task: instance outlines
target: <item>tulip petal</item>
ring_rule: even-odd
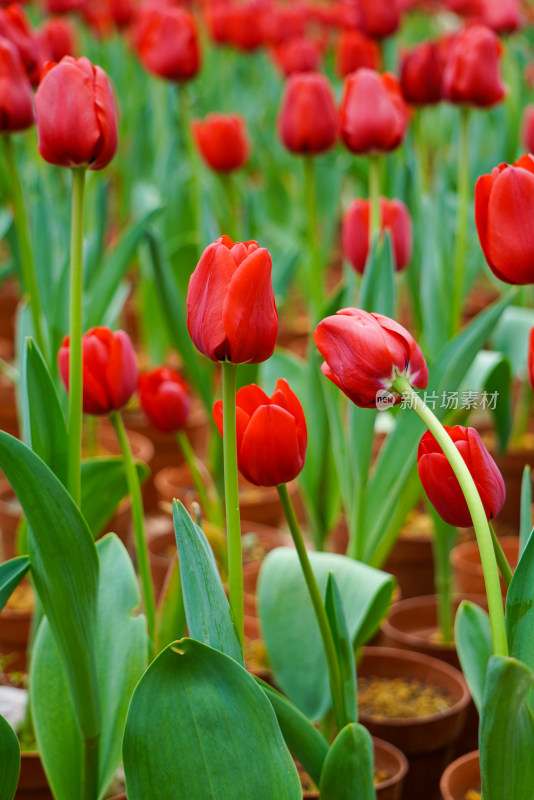
[[[238,454],[239,468],[250,481],[260,486],[275,486],[293,480],[301,471],[304,461],[299,450],[297,431],[295,418],[288,412],[275,405],[260,406],[251,418],[245,431]]]
[[[251,416],[241,409],[242,408],[236,407],[236,414],[237,447],[238,453],[240,447],[243,434]],[[223,437],[223,404],[222,400],[218,400],[214,404],[212,409],[213,419],[221,437]]]
[[[226,343],[227,338],[223,321],[223,309],[225,300],[232,277],[236,269],[234,261],[227,247],[216,242],[208,247],[204,252],[190,279],[187,298],[187,326],[191,337],[198,350],[214,361],[230,357],[230,353]]]
[[[533,225],[534,191],[534,174],[522,168],[509,167],[501,172],[494,181],[489,201],[487,223],[487,250],[490,262],[504,277],[507,282],[515,284],[534,283],[534,229]]]
[[[97,121],[100,131],[100,138],[94,154],[94,159],[89,168],[95,170],[101,169],[109,164],[116,152],[118,143],[117,122],[117,114],[111,85],[105,72],[100,67],[96,66],[94,84],[94,103]]]
[[[137,366],[135,354],[130,338],[124,331],[118,330],[113,335],[110,343],[109,358],[106,370],[106,377],[114,409],[118,409],[125,405],[136,390],[137,382]]]

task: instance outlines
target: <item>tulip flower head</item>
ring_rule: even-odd
[[[333,91],[327,78],[318,72],[294,73],[286,82],[278,117],[278,132],[283,143],[290,152],[297,154],[317,154],[327,151],[336,143],[338,123]]]
[[[147,71],[170,81],[182,82],[192,79],[197,73],[200,67],[201,60],[196,21],[192,14],[178,7],[148,5],[141,8],[137,14],[133,35],[135,50],[142,64]]]
[[[471,515],[459,483],[448,461],[431,432],[427,431],[420,441],[417,458],[418,473],[424,489],[432,505],[445,522],[453,526],[468,527],[472,525]],[[481,499],[488,520],[494,518],[502,508],[506,494],[503,478],[497,466],[482,442],[476,429],[456,426],[451,428],[445,428],[462,456],[472,476]]]
[[[404,54],[402,59],[400,81],[403,95],[407,103],[419,106],[424,106],[439,103],[442,98],[442,85],[443,63],[438,42],[423,42]]]
[[[527,368],[529,380],[531,386],[534,391],[534,327],[530,330],[529,337],[528,353],[527,362]]]
[[[398,147],[404,139],[407,123],[407,111],[397,79],[389,73],[380,74],[372,70],[363,68],[345,78],[340,110],[340,135],[347,148],[356,154],[366,154],[392,151]]]
[[[521,285],[534,283],[534,157],[526,154],[512,165],[500,164],[490,174],[479,177],[475,187],[475,220],[480,243],[486,260],[492,271],[499,279],[507,283]]]
[[[499,64],[502,53],[502,45],[494,32],[483,25],[472,25],[457,35],[452,45],[443,73],[443,97],[452,103],[484,108],[495,105],[504,99],[506,91],[499,72]]]
[[[40,43],[47,60],[58,62],[65,56],[75,54],[77,47],[75,30],[70,20],[64,17],[50,17],[39,30],[37,34]]]
[[[181,430],[185,426],[191,403],[188,386],[176,371],[166,367],[158,367],[139,376],[137,389],[141,406],[145,414],[154,427],[165,433]]]
[[[82,337],[83,390],[83,412],[93,415],[103,415],[124,407],[136,390],[138,374],[135,353],[131,340],[123,330],[113,332],[107,327],[93,327]],[[58,357],[60,375],[67,389],[69,388],[70,342],[69,336],[65,336]]]
[[[94,65],[86,58],[75,59],[67,55],[58,63],[48,63],[35,96],[35,101],[40,154],[48,162],[59,166],[70,167],[86,166],[93,171],[101,169],[109,164],[116,152],[118,140],[117,129],[117,114],[112,89],[106,73],[99,67]]]
[[[355,199],[347,209],[343,217],[342,230],[342,244],[343,254],[359,274],[363,274],[367,260],[370,246],[369,237],[370,206],[367,200]],[[410,263],[412,252],[412,225],[408,209],[400,200],[389,200],[380,197],[381,232],[390,232],[396,271],[401,271]]]
[[[0,131],[10,133],[26,129],[34,124],[33,96],[30,83],[16,48],[9,40],[0,38]]]
[[[393,405],[401,402],[402,398],[393,388],[393,383],[397,377],[404,376],[414,388],[425,389],[428,382],[428,369],[421,350],[409,332],[395,321],[384,316],[353,308],[345,308],[320,322],[314,332],[314,342],[325,360],[321,371],[359,407],[373,408],[384,403]]]
[[[401,20],[400,7],[399,3],[388,0],[359,0],[358,8],[360,17],[358,26],[367,37],[382,39],[391,35],[398,29]]]
[[[205,120],[193,120],[192,125],[192,131],[198,148],[206,164],[217,172],[229,172],[240,168],[248,159],[250,152],[250,145],[247,133],[246,122],[242,116],[235,114],[223,114],[213,113],[206,116]]]
[[[190,335],[197,349],[214,361],[229,361],[235,364],[244,363],[259,363],[268,359],[274,350],[278,328],[278,317],[271,280],[272,261],[268,250],[259,246],[257,242],[234,243],[228,236],[223,236],[206,248],[190,279],[187,297],[187,324]]]
[[[367,37],[358,30],[348,29],[341,32],[337,41],[336,50],[336,70],[339,76],[343,78],[349,74],[363,68],[367,68],[373,70],[379,70],[381,58],[379,45],[374,40]]]
[[[321,61],[321,49],[318,42],[308,37],[300,36],[295,38],[285,39],[276,45],[273,49],[273,57],[275,62],[284,76],[287,77],[295,73],[317,71]]]
[[[23,8],[17,3],[13,2],[6,8],[0,8],[0,37],[7,39],[16,47],[25,70],[33,86],[38,85],[45,60],[39,40],[31,29],[29,20]]]
[[[277,381],[274,393],[270,397],[259,387],[253,384],[240,389],[236,396],[237,452],[239,469],[246,479],[259,486],[277,486],[290,481],[297,477],[304,465],[307,442],[307,429],[303,409],[298,399],[284,378]],[[222,437],[223,434],[223,405],[221,399],[214,404],[213,411],[214,420]]]

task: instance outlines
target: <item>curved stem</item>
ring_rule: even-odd
[[[9,175],[14,211],[14,219],[20,253],[20,259],[24,288],[29,296],[35,339],[38,346],[45,359],[47,360],[46,341],[42,321],[42,309],[30,234],[29,222],[26,210],[21,182],[16,160],[11,134],[5,134],[3,138],[6,163]]]
[[[351,720],[346,719],[343,697],[340,668],[333,637],[323,600],[315,576],[313,572],[300,528],[287,488],[287,484],[280,484],[277,489],[292,536],[318,624],[328,668],[333,709],[338,730],[342,729]]]
[[[451,335],[454,335],[460,326],[462,309],[463,293],[465,282],[465,270],[468,224],[469,196],[469,121],[469,108],[462,107],[460,113],[460,123],[457,184],[458,202],[456,239],[454,269],[454,277],[452,289],[453,294],[451,308]]]
[[[156,628],[156,613],[154,592],[149,563],[147,543],[145,532],[143,504],[139,479],[133,455],[121,414],[114,410],[109,416],[117,438],[124,463],[129,492],[131,499],[132,516],[137,563],[141,583],[144,609],[146,614],[149,639],[149,660],[151,661],[154,655],[154,647]]]
[[[218,497],[209,497],[207,486],[199,468],[199,461],[196,456],[189,440],[183,430],[177,431],[177,440],[180,448],[191,474],[195,488],[200,500],[200,504],[208,521],[218,526],[222,525],[222,511]],[[215,487],[211,486],[213,492],[215,492]]]
[[[495,532],[491,523],[488,523],[492,539],[492,541],[495,554],[500,573],[507,588],[508,588],[513,576],[513,572],[509,564],[500,542]]]
[[[70,273],[69,323],[70,352],[69,357],[69,431],[68,454],[68,490],[75,501],[79,506],[81,493],[81,462],[83,411],[82,355],[83,309],[83,221],[84,213],[85,167],[73,168],[71,228]]]
[[[508,651],[503,605],[498,572],[491,534],[483,505],[470,472],[458,449],[443,426],[414,390],[404,376],[398,376],[393,383],[393,389],[408,399],[411,406],[434,436],[451,466],[459,482],[470,512],[476,535],[481,558],[493,638],[494,654],[507,657]]]
[[[244,648],[244,600],[241,531],[239,504],[237,453],[236,410],[236,378],[237,366],[229,362],[222,362],[223,417],[223,450],[226,517],[228,552],[229,598],[241,647]]]
[[[321,306],[323,302],[323,294],[322,275],[317,214],[317,205],[314,161],[312,156],[304,156],[304,165],[305,179],[304,183],[307,218],[309,251],[308,256],[308,298],[310,314],[310,324],[313,328],[314,323],[318,321]]]

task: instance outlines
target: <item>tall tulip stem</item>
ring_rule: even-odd
[[[230,605],[234,616],[240,646],[244,648],[244,602],[241,527],[240,517],[237,454],[236,407],[236,378],[237,366],[229,362],[222,362],[223,424],[223,451],[225,498],[228,552],[229,592]]]
[[[114,410],[109,416],[114,429],[123,459],[131,502],[134,537],[138,570],[141,582],[144,609],[146,614],[149,637],[149,659],[153,658],[156,627],[156,615],[154,591],[150,570],[147,543],[145,531],[143,503],[140,484],[136,466],[121,414]]]
[[[43,327],[41,302],[31,241],[29,223],[11,135],[3,135],[5,158],[9,176],[14,210],[14,221],[19,247],[21,267],[24,287],[29,296],[34,333],[36,342],[43,356],[47,359],[46,341]]]
[[[460,123],[458,157],[457,191],[458,197],[456,240],[454,263],[454,279],[452,289],[451,320],[451,335],[454,335],[460,326],[462,309],[463,293],[465,282],[465,272],[468,226],[469,198],[469,107],[462,107],[460,113]]]
[[[321,261],[317,212],[316,181],[314,160],[312,156],[305,156],[304,163],[305,180],[304,185],[306,196],[309,253],[308,258],[308,278],[310,314],[310,325],[314,324],[319,318],[320,309],[323,302],[323,291]]]
[[[339,731],[352,720],[348,718],[344,704],[340,668],[332,633],[319,587],[312,569],[302,534],[289,494],[286,484],[280,484],[277,489],[295,546],[321,635],[323,646],[328,668],[332,702],[336,724]]]
[[[508,650],[504,614],[497,563],[490,529],[484,508],[472,476],[458,449],[447,432],[437,418],[414,390],[404,376],[398,376],[393,383],[393,389],[403,395],[433,435],[450,464],[463,492],[472,520],[476,535],[481,558],[493,639],[494,654],[507,658]]]
[[[370,233],[369,237],[372,244],[377,233],[380,233],[380,156],[376,155],[371,155],[369,161],[369,193],[370,215]]]
[[[68,454],[68,487],[71,495],[77,504],[80,505],[81,489],[81,463],[83,412],[82,336],[83,330],[83,234],[85,179],[86,167],[73,168],[71,227],[69,323],[70,346],[69,369],[69,431]]]

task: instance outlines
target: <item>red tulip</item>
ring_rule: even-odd
[[[435,104],[442,100],[442,84],[443,64],[438,45],[434,42],[425,42],[418,45],[409,52],[405,53],[402,59],[400,81],[403,95],[407,103],[420,106]]]
[[[34,124],[33,96],[30,83],[16,48],[9,40],[0,38],[0,131],[5,133],[24,130]]]
[[[373,409],[380,401],[389,400],[393,406],[403,399],[392,388],[392,384],[398,376],[405,376],[412,386],[421,389],[426,388],[428,381],[428,369],[421,350],[409,332],[393,320],[379,314],[371,314],[355,308],[339,310],[336,315],[325,318],[318,325],[314,333],[314,341],[325,361],[322,367],[322,372],[358,406]]]
[[[39,82],[45,61],[44,56],[38,39],[31,30],[29,21],[24,10],[18,4],[12,4],[6,9],[0,8],[0,37],[10,40],[17,49],[25,70],[32,84],[35,85]]]
[[[420,441],[417,458],[419,478],[430,501],[437,512],[448,524],[460,527],[468,527],[472,525],[471,515],[459,483],[446,457],[432,434],[428,430]],[[483,444],[476,429],[456,426],[446,429],[464,460],[474,480],[488,520],[494,518],[503,506],[506,494],[504,482],[499,469]]]
[[[254,51],[264,44],[264,34],[263,21],[266,5],[262,0],[249,0],[245,2],[230,3],[225,20],[226,41],[238,49],[248,52]]]
[[[529,105],[525,107],[523,114],[522,127],[522,135],[521,137],[526,149],[530,153],[534,153],[534,105]]]
[[[361,69],[355,73],[348,75],[345,80],[340,110],[341,130],[341,138],[348,149],[355,153],[387,152],[396,149],[402,142],[406,131],[407,121],[407,111],[397,79],[388,73],[383,74],[367,69]]]
[[[149,372],[139,376],[137,389],[141,406],[149,421],[157,428],[163,432],[178,431],[185,426],[191,403],[188,387],[179,374],[175,371],[166,367],[157,367]]]
[[[207,247],[190,279],[187,298],[187,324],[190,335],[196,347],[213,361],[230,361],[234,363],[259,363],[268,359],[274,350],[278,328],[278,318],[271,281],[272,262],[269,252],[254,241],[234,244],[230,237],[224,236]]]
[[[344,215],[342,226],[342,247],[344,255],[358,273],[363,274],[369,253],[369,225],[370,211],[369,202],[365,200],[355,199],[350,205]],[[390,232],[396,271],[400,271],[408,265],[411,259],[412,251],[412,226],[408,208],[399,200],[389,200],[380,197],[381,232]]]
[[[196,22],[192,14],[178,7],[165,6],[161,8],[152,5],[141,8],[136,17],[133,36],[135,49],[140,60],[147,71],[170,81],[187,81],[196,75],[200,67],[201,60]]]
[[[89,0],[46,0],[45,7],[48,13],[57,13],[61,14],[79,10],[89,2]]]
[[[39,152],[46,161],[60,166],[75,167],[86,165],[93,170],[103,169],[112,160],[117,148],[117,124],[115,103],[110,83],[106,74],[100,67],[94,65],[86,58],[75,59],[67,55],[58,64],[51,62],[47,66],[35,97],[37,124],[39,136]]]
[[[531,386],[534,391],[534,327],[530,329],[529,340],[528,353],[527,364],[527,368],[529,380]]]
[[[244,387],[237,392],[236,399],[237,445],[238,465],[239,469],[246,479],[259,486],[276,486],[293,480],[301,471],[304,464],[307,442],[307,431],[305,419],[301,404],[284,379],[277,380],[274,393],[269,398],[264,391],[254,384]],[[223,405],[221,399],[214,404],[213,411],[214,420],[221,435],[223,435]]]
[[[382,39],[394,33],[399,26],[401,19],[400,10],[396,0],[359,0],[359,11],[360,17],[358,26],[364,34],[372,38]]]
[[[92,0],[84,5],[83,5],[80,11],[85,22],[96,38],[100,40],[104,39],[112,34],[114,26],[114,21],[111,12],[111,8],[109,0]]]
[[[512,166],[502,164],[494,169],[492,173],[480,177],[477,181],[475,189],[475,220],[480,243],[487,262],[494,274],[501,280],[508,283],[522,285],[534,283],[534,158],[529,155],[523,157]]]
[[[492,106],[502,101],[505,95],[505,87],[499,74],[499,63],[502,52],[502,46],[495,33],[488,28],[480,25],[472,25],[457,35],[452,46],[443,74],[443,96],[452,103],[483,107]]]
[[[137,385],[137,369],[135,353],[131,340],[123,330],[113,332],[108,328],[96,327],[89,330],[82,339],[83,385],[83,412],[94,415],[103,415],[123,407],[134,393]],[[69,386],[70,336],[65,336],[58,357],[60,374],[68,391]]]
[[[336,70],[339,76],[343,78],[349,74],[363,68],[374,70],[379,70],[381,59],[379,45],[373,40],[365,36],[357,30],[353,30],[349,29],[341,33],[337,41],[336,50]]]
[[[307,8],[303,5],[294,4],[291,6],[276,6],[269,8],[269,13],[264,14],[262,19],[263,35],[263,40],[265,44],[277,45],[284,41],[304,38],[306,31],[306,24],[308,13]]]
[[[244,118],[238,115],[212,113],[207,116],[204,121],[198,120],[193,121],[192,126],[194,138],[203,158],[210,168],[220,172],[227,172],[238,169],[247,161],[250,151],[250,146]]]
[[[283,40],[273,50],[273,58],[283,74],[287,77],[294,73],[311,72],[318,70],[321,59],[321,49],[317,42],[309,38],[301,37]]]
[[[318,72],[293,74],[286,83],[278,117],[278,132],[285,147],[293,153],[304,154],[318,154],[330,149],[336,142],[338,124],[334,96],[330,85],[326,77]]]
[[[521,18],[518,0],[479,0],[480,8],[477,15],[479,21],[493,30],[497,33],[510,33],[518,29],[521,24]]]
[[[135,14],[135,9],[134,0],[109,0],[109,4],[110,14],[117,28],[120,30],[128,26],[133,22]]]
[[[77,47],[75,30],[69,19],[60,17],[53,17],[45,21],[37,35],[46,58],[49,61],[59,62],[63,57],[69,55],[74,57]]]

